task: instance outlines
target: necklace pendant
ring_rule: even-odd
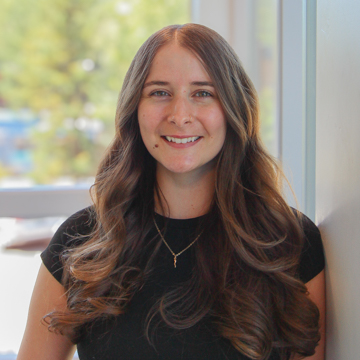
[[[176,254],[174,253],[169,245],[166,241],[159,228],[154,217],[153,219],[154,223],[155,226],[159,234],[161,239],[166,246],[174,257],[174,268],[176,268],[177,262],[177,257],[187,250],[193,245],[195,244],[195,243],[199,238],[202,234],[203,232],[202,230],[195,239],[185,248],[181,251]]]

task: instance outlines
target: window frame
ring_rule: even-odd
[[[36,218],[56,216],[68,216],[83,208],[92,204],[88,186],[58,187],[60,186],[37,186],[32,188],[10,189],[0,189],[0,217],[32,218]]]
[[[279,60],[279,103],[279,157],[283,165],[285,174],[289,180],[296,196],[297,202],[292,197],[288,188],[287,196],[291,205],[298,208],[314,221],[315,217],[315,187],[316,175],[315,171],[316,149],[316,23],[316,1],[308,0],[279,0],[279,35],[280,39]]]

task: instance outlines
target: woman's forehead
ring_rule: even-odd
[[[191,80],[191,82],[212,81],[203,63],[198,56],[188,49],[174,41],[169,44],[167,44],[160,48],[153,59],[146,81],[150,81],[162,79],[171,80]]]

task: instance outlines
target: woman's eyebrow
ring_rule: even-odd
[[[151,81],[144,84],[143,88],[154,85],[161,86],[166,86],[170,84],[169,82],[163,81],[153,80],[155,81]],[[201,86],[207,86],[214,87],[213,83],[208,81],[193,81],[195,82],[191,82],[190,85]]]
[[[169,82],[161,81],[160,81],[154,80],[156,81],[151,81],[144,84],[143,88],[145,88],[149,86],[156,85],[164,86],[169,85]]]
[[[190,83],[192,84],[190,85],[201,86],[207,86],[214,87],[213,83],[208,81],[195,81]]]

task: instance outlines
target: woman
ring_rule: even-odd
[[[278,189],[280,170],[262,147],[259,137],[258,101],[254,88],[230,46],[215,32],[201,25],[187,24],[164,28],[150,37],[138,51],[125,78],[116,113],[116,135],[101,164],[92,191],[94,206],[76,213],[63,224],[42,256],[43,262],[31,302],[28,322],[18,359],[70,359],[76,342],[80,359],[283,359],[295,358],[324,359],[324,340],[319,331],[324,329],[324,262],[320,235],[313,222],[288,207]]]

